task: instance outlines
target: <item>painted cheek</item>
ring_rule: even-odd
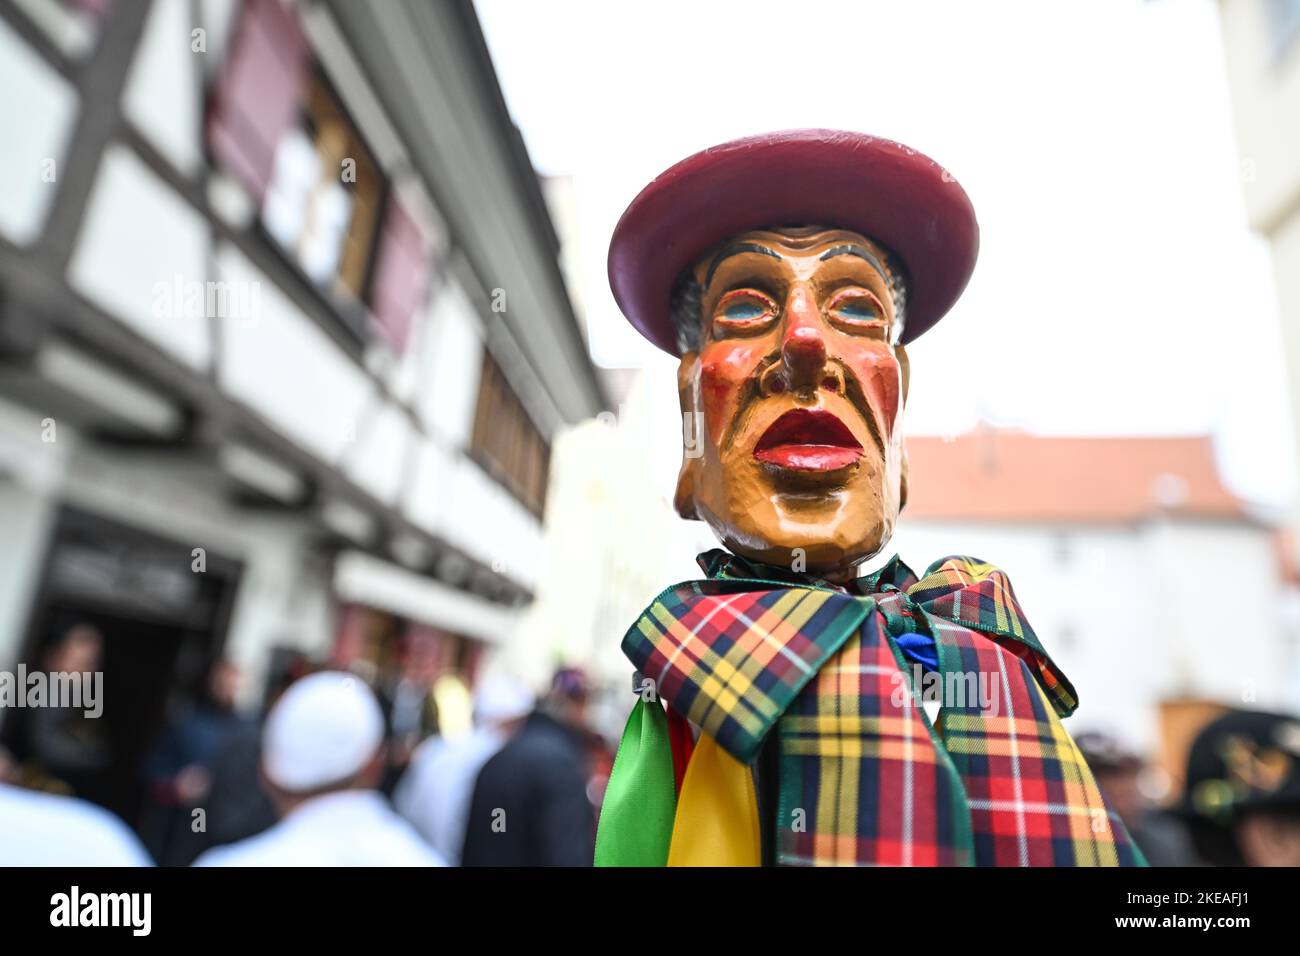
[[[716,444],[737,416],[746,385],[754,376],[761,359],[761,351],[748,344],[723,342],[709,346],[701,354],[700,387],[702,404],[709,436]]]
[[[870,406],[875,412],[882,435],[887,439],[892,438],[900,407],[901,369],[897,360],[890,352],[879,349],[871,349],[858,354],[845,357],[846,363],[858,379]]]

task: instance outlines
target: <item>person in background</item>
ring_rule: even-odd
[[[132,867],[153,865],[151,859],[134,833],[119,819],[108,811],[80,799],[23,789],[10,783],[14,768],[9,754],[0,747],[0,867],[57,866],[77,866]]]
[[[564,668],[556,674],[549,693],[516,734],[480,771],[472,796],[461,860],[464,866],[591,866],[594,852],[594,813],[587,794],[588,759],[585,726],[586,682],[579,671]]]
[[[278,823],[262,834],[202,853],[195,866],[441,866],[444,862],[393,809],[377,790],[386,762],[383,715],[373,692],[356,676],[336,671],[323,671],[295,682],[272,708],[263,733],[262,782],[281,816]]]
[[[394,795],[395,807],[451,865],[459,865],[465,838],[466,818],[475,783],[482,765],[501,749],[520,727],[535,705],[534,696],[516,681],[503,675],[493,675],[481,681],[474,694],[474,729],[470,734],[449,740],[439,737],[428,737],[415,751]]]
[[[163,866],[187,866],[208,843],[204,829],[196,830],[193,825],[193,809],[203,807],[206,811],[212,780],[212,763],[225,742],[253,726],[253,721],[237,712],[235,704],[240,672],[232,662],[220,660],[209,671],[203,693],[195,704],[168,728],[149,763],[150,789],[153,805],[144,829],[154,854]]]
[[[1114,737],[1100,732],[1082,732],[1074,738],[1105,798],[1118,814],[1151,866],[1193,866],[1196,860],[1186,828],[1177,817],[1150,805],[1140,786],[1141,776],[1146,768],[1144,760]]]
[[[1189,824],[1196,851],[1207,864],[1215,866],[1300,866],[1300,716],[1232,709],[1203,727],[1189,750],[1185,789],[1180,811]]]
[[[268,829],[277,822],[277,809],[261,785],[261,739],[266,715],[292,683],[307,672],[305,660],[301,667],[288,669],[273,676],[266,693],[262,719],[256,722],[251,721],[237,732],[225,739],[214,754],[210,768],[211,784],[205,804],[207,811],[207,830],[203,849],[229,844],[254,836]]]
[[[390,684],[390,690],[379,695],[387,717],[389,756],[389,764],[382,789],[391,795],[408,767],[415,751],[422,741],[438,732],[436,707],[428,684],[400,676]]]
[[[43,707],[27,712],[26,748],[33,775],[49,780],[42,788],[86,796],[92,780],[109,765],[111,756],[98,719],[87,717],[82,707]],[[51,645],[44,657],[43,664],[48,673],[88,675],[102,669],[103,639],[99,630],[89,623],[79,623],[70,628]]]

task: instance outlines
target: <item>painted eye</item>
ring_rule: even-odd
[[[767,312],[764,307],[755,301],[747,300],[732,303],[723,310],[722,315],[726,318],[732,320],[750,320],[759,318]]]
[[[839,314],[847,318],[863,321],[880,318],[875,308],[870,304],[859,300],[844,303],[838,307]]]
[[[730,291],[722,297],[715,309],[714,321],[722,330],[733,333],[757,330],[767,325],[777,312],[775,302],[763,293],[750,289]]]
[[[846,330],[861,333],[866,332],[883,331],[887,324],[886,313],[878,298],[867,289],[854,288],[837,293],[826,309],[833,320]]]

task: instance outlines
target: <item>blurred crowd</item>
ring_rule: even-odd
[[[1300,866],[1300,716],[1228,708],[1200,729],[1188,752],[1181,791],[1173,800],[1158,806],[1148,794],[1154,788],[1145,783],[1159,773],[1145,759],[1106,734],[1083,732],[1075,738],[1109,804],[1121,817],[1151,866]]]
[[[443,734],[428,690],[408,695],[362,674],[301,665],[270,686],[260,719],[239,713],[234,700],[240,674],[228,660],[210,667],[203,696],[167,724],[147,763],[147,801],[134,829],[94,801],[94,781],[110,759],[92,721],[76,708],[46,707],[27,713],[16,754],[0,749],[0,865],[313,865],[588,866],[592,860],[596,821],[613,758],[608,742],[588,725],[590,687],[581,669],[560,668],[540,698],[502,672],[483,676],[473,690],[471,730]],[[1084,731],[1076,738],[1102,789],[1154,866],[1300,866],[1300,716],[1227,708],[1200,729],[1188,752],[1181,792],[1156,803],[1149,781],[1155,767],[1111,736]],[[99,638],[92,628],[74,627],[49,649],[44,665],[66,672],[90,672],[98,666]]]
[[[560,668],[540,697],[506,674],[488,674],[477,682],[472,696],[472,728],[462,733],[442,733],[430,687],[409,695],[360,668],[356,672],[299,664],[270,685],[260,718],[242,714],[235,705],[240,672],[224,659],[211,666],[202,696],[167,723],[146,762],[146,801],[134,828],[92,800],[108,754],[94,722],[74,707],[49,707],[27,711],[14,750],[0,748],[0,865],[331,866],[585,866],[591,864],[599,805],[614,757],[605,739],[588,727],[588,679],[580,669]],[[44,665],[88,673],[98,668],[99,638],[92,628],[73,628],[50,648]]]

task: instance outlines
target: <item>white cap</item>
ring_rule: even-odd
[[[291,792],[309,791],[342,781],[356,774],[371,760],[383,741],[384,727],[382,713],[374,695],[361,679],[343,672],[328,671],[310,675],[295,682],[281,697],[269,713],[263,733],[263,768],[267,778],[278,788]]]
[[[502,723],[528,715],[535,707],[535,698],[523,685],[506,675],[491,675],[483,678],[474,690],[474,721],[477,726],[482,726]]]

